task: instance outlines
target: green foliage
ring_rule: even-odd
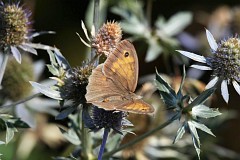
[[[18,131],[17,128],[29,128],[29,127],[26,123],[22,121],[18,118],[16,118],[11,115],[7,114],[0,114],[0,129],[1,129],[0,131],[6,131],[6,135],[5,142],[1,141],[0,145],[1,144],[5,144],[4,143],[8,144],[14,137],[14,133]]]

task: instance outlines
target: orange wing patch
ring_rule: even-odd
[[[154,110],[154,108],[150,105],[146,103],[142,100],[137,100],[133,102],[122,106],[117,107],[116,109],[118,109],[118,108],[125,111],[135,113],[152,113]]]

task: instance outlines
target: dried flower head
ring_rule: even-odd
[[[211,48],[212,54],[206,58],[190,52],[182,51],[177,51],[179,52],[185,56],[186,56],[198,62],[204,63],[208,66],[196,65],[192,65],[192,67],[202,70],[213,70],[213,76],[214,78],[207,84],[206,89],[210,88],[214,86],[219,82],[221,81],[221,93],[226,103],[227,101],[227,104],[229,100],[228,85],[230,83],[232,83],[235,89],[240,96],[240,88],[239,84],[240,80],[240,41],[239,37],[234,37],[223,40],[218,44],[216,42],[212,34],[207,30],[206,29],[206,33],[209,44]]]
[[[15,61],[16,60],[12,57],[9,58],[9,60],[8,64],[6,68],[5,75],[3,78],[2,84],[3,88],[0,92],[1,96],[10,99],[14,101],[19,100],[27,96],[31,93],[32,89],[32,88],[28,81],[30,80],[34,80],[34,77],[33,64],[32,60],[28,55],[24,54],[22,58],[23,64],[21,65]]]
[[[107,57],[108,55],[108,54],[112,52],[112,51],[120,41],[122,37],[122,31],[120,26],[119,23],[115,22],[108,22],[104,24],[102,24],[104,25],[100,28],[95,37],[93,37],[92,43],[92,47],[95,48],[98,55],[105,54]]]
[[[9,4],[5,4],[2,2],[0,2],[0,52],[2,52],[6,54],[8,53],[12,53],[16,60],[20,63],[21,63],[21,55],[20,51],[23,50],[34,54],[38,54],[34,48],[39,49],[52,49],[51,47],[44,45],[31,43],[30,40],[34,37],[35,37],[41,34],[39,33],[35,33],[31,34],[29,31],[29,25],[30,23],[29,18],[32,12],[26,11],[20,6],[19,7],[19,3],[13,4],[7,3]],[[52,32],[47,32],[50,33]]]

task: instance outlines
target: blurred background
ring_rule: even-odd
[[[181,74],[183,62],[188,65],[195,63],[181,56],[174,50],[179,49],[204,55],[208,55],[210,50],[205,33],[205,28],[209,29],[217,41],[225,38],[240,34],[240,1],[236,0],[204,0],[200,1],[182,0],[121,0],[117,1],[113,0],[101,0],[100,19],[99,26],[108,21],[118,21],[123,28],[123,38],[130,38],[133,42],[138,54],[140,71],[138,88],[144,90],[141,86],[146,86],[147,82],[152,81],[154,77],[156,67],[160,73],[167,75],[171,84],[178,86],[179,78]],[[76,33],[76,32],[85,37],[81,27],[81,19],[90,30],[92,21],[92,11],[93,5],[92,1],[80,0],[22,0],[24,7],[32,11],[32,27],[33,31],[55,31],[57,34],[43,35],[34,39],[35,44],[39,42],[59,48],[63,54],[72,66],[78,66],[89,57],[90,50],[82,43]],[[35,113],[35,129],[23,129],[16,133],[14,140],[7,145],[0,145],[0,151],[4,154],[1,159],[6,160],[10,159],[33,160],[52,159],[48,157],[70,154],[73,147],[61,134],[56,124],[63,125],[63,123],[56,122],[51,114],[46,112],[42,113]],[[202,159],[238,159],[240,151],[240,114],[239,95],[230,86],[230,101],[228,105],[223,101],[219,89],[209,103],[213,107],[219,108],[224,114],[219,118],[210,121],[208,125],[216,136],[216,139],[201,133],[200,137],[202,144]],[[166,155],[165,157],[157,156],[151,159],[197,159],[196,154],[191,143],[187,142],[192,139],[189,137],[183,140],[187,143],[171,146],[171,141],[174,137],[175,132],[170,129],[159,134],[148,142],[148,146],[157,148],[159,152],[150,152],[146,154],[155,154]],[[200,80],[198,81],[190,81],[188,85],[194,85],[193,94],[200,93],[211,78],[211,72],[200,72],[187,67],[188,77]],[[45,63],[49,64],[49,57],[46,52],[40,50],[38,56],[32,56],[33,62],[37,62],[40,60]],[[43,67],[43,72],[37,77],[39,82],[46,79],[51,76],[46,67]],[[153,116],[156,120],[151,120],[152,123],[159,123],[163,122],[166,115],[161,114]],[[159,97],[154,96],[148,99],[152,103],[159,103]],[[167,156],[167,151],[163,149],[164,147],[176,152],[168,152],[168,154],[177,156]],[[124,158],[134,157],[127,150]],[[142,121],[149,121],[146,117],[136,118]],[[153,144],[157,136],[159,143]],[[168,140],[161,143],[163,137]],[[152,88],[147,86],[147,91]],[[178,158],[180,154],[183,158]],[[138,157],[134,159],[144,159]],[[149,128],[141,127],[146,130]],[[163,116],[160,118],[155,117]]]

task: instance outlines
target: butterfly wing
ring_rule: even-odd
[[[108,57],[105,63],[99,65],[92,71],[92,75],[89,78],[89,83],[87,87],[87,94],[85,95],[87,102],[97,106],[106,110],[118,110],[130,112],[135,113],[151,113],[155,110],[152,106],[144,102],[143,100],[134,97],[138,97],[133,93],[136,89],[138,74],[138,60],[136,52],[133,45],[127,40],[122,40],[118,45],[114,51]]]
[[[89,78],[89,82],[87,88],[87,92],[85,96],[86,99],[88,103],[92,103],[92,104],[104,109],[109,110],[114,110],[114,106],[116,106],[122,103],[122,95],[124,95],[124,91],[116,85],[115,85],[111,79],[106,77],[102,72],[103,64],[99,64],[92,72],[92,74]]]
[[[118,110],[130,112],[139,114],[143,114],[150,113],[154,112],[154,108],[150,105],[145,102],[141,99],[134,99],[131,101],[127,101],[118,106],[117,105],[115,109]]]
[[[103,72],[105,76],[113,80],[114,80],[114,82],[117,86],[121,87],[122,90],[125,90],[126,94],[130,92],[134,92],[136,88],[138,76],[138,60],[135,48],[134,48],[133,44],[126,40],[124,40],[120,42],[112,53],[110,53],[107,59],[104,64],[103,68]]]

